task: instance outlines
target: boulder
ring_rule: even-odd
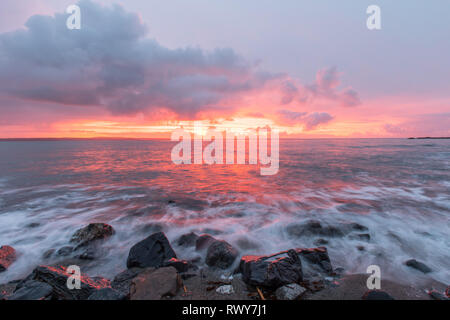
[[[130,249],[127,261],[127,268],[137,267],[141,268],[152,267],[158,268],[164,265],[164,262],[177,257],[168,240],[163,232],[159,232],[153,234],[145,239],[136,244]]]
[[[169,267],[171,266],[175,268],[180,273],[188,271],[194,265],[191,265],[188,261],[184,260],[179,260],[175,258],[173,258],[163,263],[163,267]]]
[[[217,240],[210,244],[208,248],[205,261],[208,266],[215,267],[222,269],[226,269],[230,267],[238,256],[237,250],[233,248],[230,244],[225,241]]]
[[[110,287],[108,287],[101,289],[97,290],[92,294],[88,297],[88,300],[125,300],[127,296],[121,292]]]
[[[182,285],[181,279],[174,267],[165,267],[154,270],[156,269],[151,268],[141,273],[132,280],[130,287],[130,300],[159,300],[166,297],[175,296],[178,290]]]
[[[300,258],[296,251],[291,249],[292,250],[285,251],[269,256],[243,256],[241,259],[239,269],[242,274],[242,278],[245,283],[256,286],[262,286],[275,289],[284,285],[301,281],[303,277],[302,266]]]
[[[80,289],[69,289],[67,285],[69,279],[72,283],[71,279],[73,279],[73,274],[67,272],[67,268],[63,266],[40,266],[35,268],[31,275],[27,277],[27,281],[21,284],[20,288],[24,287],[29,280],[35,280],[46,283],[52,287],[53,291],[53,296],[56,298],[66,300],[84,300],[97,290],[110,286],[110,282],[106,279],[102,278],[91,278],[81,273],[80,280]]]
[[[429,273],[433,271],[426,265],[425,264],[414,259],[412,259],[405,261],[405,265],[412,268],[422,272],[425,273]]]
[[[30,280],[22,284],[20,288],[15,291],[12,295],[8,297],[8,300],[44,300],[51,299],[53,291],[53,288],[47,283],[34,280]]]
[[[77,244],[78,247],[87,245],[97,240],[107,239],[115,233],[114,229],[110,225],[103,223],[92,223],[87,226],[80,229],[73,234],[70,242]]]
[[[309,265],[307,266],[314,269],[318,272],[324,272],[328,274],[333,271],[331,263],[328,252],[326,247],[319,247],[317,248],[300,248],[294,249],[300,257],[305,259],[303,260]]]
[[[132,280],[138,275],[146,269],[138,268],[130,268],[132,269],[127,269],[115,276],[112,282],[111,283],[111,287],[116,290],[121,292],[123,294],[128,296],[129,294],[129,290]]]
[[[204,234],[200,236],[199,236],[196,241],[196,250],[198,251],[207,249],[214,241],[218,241],[214,237],[208,234]]]
[[[379,290],[368,290],[362,297],[363,300],[395,300],[394,298],[387,293],[383,291]]]
[[[186,234],[184,234],[178,238],[176,242],[178,246],[185,247],[191,247],[195,246],[196,242],[199,237],[198,235],[193,232]]]
[[[2,300],[7,299],[10,295],[14,294],[13,293],[16,289],[19,282],[20,281],[12,281],[4,284],[0,284],[0,300]]]
[[[289,236],[297,238],[305,236],[309,237],[310,236],[335,237],[342,237],[349,233],[356,232],[368,231],[368,228],[360,224],[352,222],[353,223],[335,223],[334,225],[330,225],[316,220],[309,220],[303,223],[294,223],[287,226],[286,230]]]
[[[281,287],[276,290],[275,294],[278,300],[295,300],[297,299],[306,292],[306,289],[301,286],[300,285],[295,283],[290,283],[292,284],[288,284]]]
[[[16,252],[14,248],[10,246],[5,245],[5,246],[0,247],[0,272],[6,271],[10,266],[16,259]]]
[[[59,256],[68,256],[73,252],[74,248],[71,246],[65,246],[63,247],[58,250],[57,250],[56,254]]]
[[[287,226],[286,230],[289,236],[293,237],[312,236],[342,237],[346,234],[343,231],[337,227],[333,226],[329,226],[322,223],[316,220],[310,220],[305,223],[300,224],[295,223]]]

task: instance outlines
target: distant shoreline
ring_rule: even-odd
[[[103,140],[110,141],[126,140],[133,141],[163,141],[170,140],[170,138],[141,138],[119,137],[104,137],[82,138],[67,138],[61,137],[63,138],[0,138],[0,142],[16,142],[39,141],[99,141]],[[408,138],[280,138],[280,140],[364,140],[369,139],[373,140],[388,139],[396,139],[419,140],[426,140],[428,139],[433,140],[446,139],[450,139],[450,137],[410,137]]]
[[[421,140],[426,139],[450,139],[450,137],[409,137],[411,138],[407,138],[411,140],[418,139],[423,139]]]

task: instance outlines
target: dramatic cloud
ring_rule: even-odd
[[[314,113],[301,112],[297,112],[286,110],[279,110],[278,114],[282,123],[288,124],[290,125],[303,124],[305,130],[311,130],[320,125],[330,122],[334,118],[330,114],[326,113],[312,112]]]
[[[346,106],[353,106],[359,103],[357,93],[350,89],[339,91],[338,75],[335,69],[320,71],[314,84],[303,86],[288,76],[258,71],[255,66],[242,58],[231,49],[219,49],[209,52],[196,48],[167,49],[154,40],[147,38],[147,29],[137,14],[127,12],[120,6],[105,7],[87,0],[78,2],[82,10],[82,30],[67,30],[66,25],[67,14],[56,14],[52,16],[33,15],[27,22],[24,29],[0,35],[0,94],[21,99],[79,106],[103,106],[116,115],[128,115],[165,110],[180,118],[194,118],[200,111],[229,109],[236,106],[242,97],[268,89],[277,91],[281,98],[280,104],[309,103],[318,98],[325,98]],[[311,114],[301,120],[310,128],[329,121],[325,114]]]

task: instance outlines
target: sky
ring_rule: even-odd
[[[225,130],[245,131],[249,128],[269,126],[279,128],[282,136],[298,138],[347,138],[433,136],[450,136],[450,3],[446,0],[423,1],[419,0],[380,1],[324,0],[311,1],[227,0],[116,1],[72,0],[1,0],[0,8],[0,138],[75,137],[170,137],[170,132],[179,126],[190,127],[194,121],[202,121],[205,125]],[[68,30],[66,7],[75,3],[81,7],[81,30]],[[381,8],[381,30],[369,30],[366,25],[368,6],[374,4]]]

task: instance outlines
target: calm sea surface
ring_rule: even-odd
[[[20,256],[7,272],[0,273],[0,283],[23,277],[38,264],[51,263],[41,257],[45,251],[67,245],[71,235],[78,228],[90,222],[103,222],[111,224],[117,233],[103,245],[103,256],[84,270],[89,274],[110,277],[124,269],[129,247],[157,230],[163,230],[172,242],[180,235],[187,232],[210,233],[231,243],[243,253],[267,254],[293,247],[313,247],[319,239],[327,240],[333,266],[343,266],[348,272],[365,272],[368,265],[376,264],[381,266],[383,274],[401,280],[419,276],[401,263],[412,257],[424,262],[435,271],[430,276],[445,283],[450,279],[450,140],[360,139],[342,140],[280,140],[280,172],[273,176],[261,176],[258,166],[242,165],[174,165],[169,157],[174,142],[125,140],[105,141],[0,141],[0,245],[12,245]],[[293,237],[285,229],[289,225],[302,223],[312,219],[318,220],[325,225],[337,225],[348,222],[357,222],[369,228],[370,240],[347,235],[342,237],[310,236]],[[180,258],[192,258],[196,253],[191,251],[173,246]]]

